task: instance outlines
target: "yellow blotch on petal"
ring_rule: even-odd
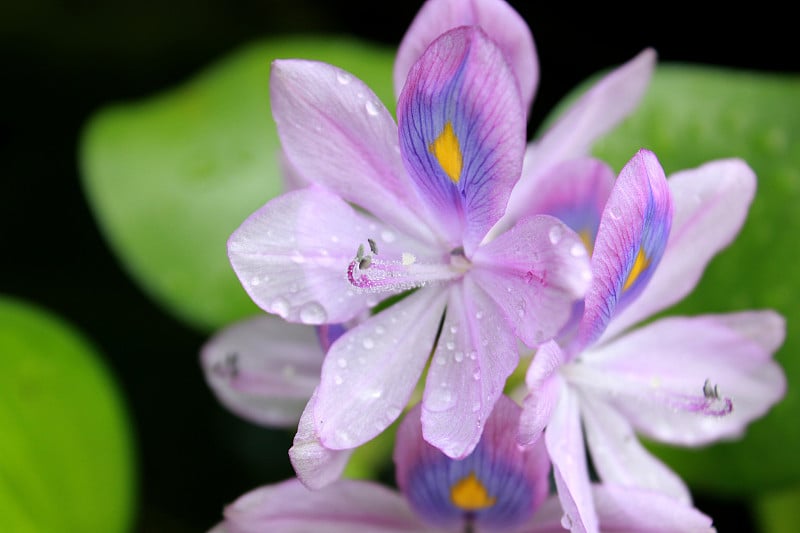
[[[440,134],[429,146],[429,150],[437,159],[441,167],[454,184],[459,182],[463,164],[463,159],[458,139],[452,127],[452,123],[449,120]]]
[[[453,504],[462,509],[468,511],[474,511],[484,509],[493,506],[496,501],[496,497],[490,497],[487,490],[477,477],[473,471],[468,476],[455,483],[451,488],[451,500]]]
[[[632,269],[623,287],[623,291],[627,290],[638,278],[642,271],[643,271],[650,265],[650,260],[646,256],[642,248],[640,248],[637,255]]]
[[[589,229],[584,229],[579,232],[579,236],[587,251],[588,255],[592,256],[591,255],[593,251],[593,243]]]

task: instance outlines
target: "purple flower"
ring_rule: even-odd
[[[785,376],[772,357],[784,339],[784,319],[772,311],[749,311],[719,315],[661,318],[628,332],[630,327],[680,300],[693,289],[711,257],[730,243],[742,225],[755,190],[755,176],[745,163],[735,159],[715,161],[674,175],[667,181],[655,155],[643,149],[627,164],[613,186],[607,172],[575,174],[568,185],[586,202],[582,211],[556,193],[540,199],[539,212],[562,213],[578,232],[591,238],[593,280],[585,298],[583,314],[574,330],[567,331],[559,343],[550,341],[539,348],[525,378],[530,392],[524,401],[519,438],[522,443],[536,442],[542,431],[553,465],[558,492],[574,532],[598,530],[598,503],[593,498],[585,456],[583,431],[595,470],[605,484],[658,491],[687,504],[692,500],[683,481],[643,447],[635,436],[638,432],[653,440],[682,446],[698,446],[739,437],[750,422],[760,417],[785,394]],[[601,217],[596,208],[604,204]]]
[[[213,533],[260,533],[266,531],[312,531],[323,533],[360,531],[381,532],[482,532],[555,533],[563,530],[563,511],[556,497],[548,497],[550,463],[542,443],[526,448],[515,445],[515,429],[519,423],[520,407],[505,396],[500,396],[488,420],[482,438],[471,454],[460,460],[451,459],[423,440],[419,405],[410,411],[399,427],[394,455],[399,492],[370,481],[339,480],[323,489],[312,491],[295,479],[257,489],[243,496],[225,508],[223,522],[213,529]],[[710,519],[696,510],[660,493],[598,485],[593,487],[602,531],[672,532],[677,531],[713,531]]]
[[[525,115],[516,81],[499,48],[477,27],[459,27],[436,39],[411,69],[398,104],[398,126],[366,85],[336,67],[312,61],[284,60],[273,63],[271,82],[272,108],[285,153],[292,166],[315,185],[281,195],[248,218],[229,240],[229,255],[234,269],[253,300],[266,310],[293,322],[313,324],[346,322],[387,296],[408,295],[345,333],[331,347],[322,366],[321,381],[313,403],[313,428],[323,447],[332,450],[349,450],[375,437],[401,414],[432,353],[421,413],[424,438],[453,458],[468,455],[480,438],[483,423],[518,361],[517,337],[532,347],[554,336],[569,317],[573,301],[584,293],[589,276],[588,259],[577,235],[553,216],[539,215],[525,218],[487,243],[483,238],[504,212],[506,201],[520,174],[525,143]]]

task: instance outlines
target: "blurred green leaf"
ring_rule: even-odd
[[[800,529],[800,494],[800,488],[796,487],[792,489],[778,492],[771,492],[760,497],[754,502],[754,513],[761,533],[797,533]]]
[[[301,58],[321,60],[339,66],[365,81],[391,110],[395,108],[391,74],[394,50],[346,37],[295,37],[261,41],[232,53],[182,85],[142,101],[117,104],[97,112],[86,124],[80,147],[82,178],[90,204],[105,236],[124,267],[153,299],[194,327],[207,332],[258,312],[235,277],[227,258],[226,240],[247,216],[283,190],[278,161],[279,143],[270,110],[268,83],[270,62],[277,58]]]
[[[744,228],[735,242],[713,260],[696,290],[668,314],[700,314],[760,308],[774,308],[787,318],[787,340],[776,356],[788,375],[788,395],[763,418],[752,424],[742,440],[700,449],[683,449],[653,445],[653,449],[695,487],[732,495],[744,495],[800,481],[800,464],[795,455],[800,446],[800,358],[795,356],[800,352],[800,305],[796,304],[800,288],[800,250],[797,237],[800,233],[800,178],[800,76],[749,72],[688,65],[661,65],[638,112],[595,146],[595,153],[618,169],[642,147],[655,151],[667,173],[694,167],[712,159],[734,157],[746,160],[758,175],[758,191]]]
[[[115,383],[95,351],[77,332],[56,317],[22,302],[0,297],[0,531],[16,533],[98,531],[111,533],[129,531],[132,524],[135,484],[131,435],[124,404]]]

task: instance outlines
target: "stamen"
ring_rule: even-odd
[[[372,239],[368,237],[368,244],[370,249],[372,253],[376,255],[378,254],[378,250],[376,242]]]
[[[445,281],[451,280],[461,276],[462,272],[452,269],[448,264],[429,264],[417,263],[412,254],[403,254],[403,261],[390,261],[377,259],[372,256],[367,256],[361,259],[355,258],[349,265],[347,271],[348,280],[355,288],[370,292],[403,291],[423,286],[430,282]]]

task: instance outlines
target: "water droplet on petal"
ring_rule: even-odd
[[[338,72],[337,73],[337,80],[340,84],[345,85],[349,84],[352,80],[352,76],[346,72],[340,71]]]
[[[475,369],[473,372],[472,376],[475,381],[480,380],[481,374],[480,369]]]
[[[455,361],[460,363],[461,362],[464,360],[464,353],[460,351],[457,351],[454,355],[454,357]]]
[[[550,228],[548,235],[550,242],[555,245],[561,240],[563,233],[563,228],[557,225]]]
[[[444,365],[446,364],[446,361],[444,357],[438,356],[436,359],[436,363],[443,366]]]
[[[571,247],[570,250],[570,254],[574,257],[580,257],[584,255],[586,255],[586,248],[580,243],[575,242]]]
[[[457,333],[458,329],[458,327],[454,325],[450,327],[450,332],[453,334]]]
[[[365,107],[368,114],[372,116],[377,116],[379,113],[379,108],[375,103],[371,101],[367,101],[365,104]]]
[[[253,277],[250,282],[251,286],[255,286],[254,287],[259,285],[261,281],[260,280],[258,277]]]
[[[449,341],[447,342],[446,343],[446,348],[451,351],[455,349],[455,344],[453,341]]]
[[[338,366],[341,368],[346,368],[347,364],[347,360],[343,358],[339,358],[337,361]]]
[[[616,208],[613,208],[609,209],[609,216],[614,220],[618,220],[621,218],[621,214],[618,208],[614,207]]]
[[[270,306],[270,312],[274,313],[283,318],[285,318],[288,314],[290,306],[289,302],[283,297],[276,297],[272,302]]]
[[[387,243],[390,243],[395,241],[396,239],[396,235],[391,231],[387,230],[383,230],[380,235],[382,240]]]
[[[337,374],[337,375],[334,376],[334,382],[336,385],[340,385],[343,383],[343,379],[342,376]]]
[[[369,396],[370,398],[375,399],[379,399],[382,395],[383,391],[379,389],[375,389],[371,391],[370,390]]]
[[[482,311],[477,311],[475,314],[475,318],[478,320],[480,320],[483,318],[484,314]]]
[[[312,325],[317,325],[326,322],[327,318],[327,314],[324,308],[318,302],[308,302],[301,308],[299,316],[302,323]]]
[[[375,333],[378,335],[383,335],[385,332],[385,328],[382,326],[378,325],[375,329]]]
[[[369,337],[365,337],[362,341],[362,346],[366,349],[372,349],[374,346],[374,341]]]
[[[295,250],[293,253],[291,258],[293,262],[297,264],[301,264],[305,262],[305,258],[299,250]]]
[[[568,530],[572,528],[572,521],[571,517],[567,514],[566,513],[562,516],[561,523],[562,527]]]

